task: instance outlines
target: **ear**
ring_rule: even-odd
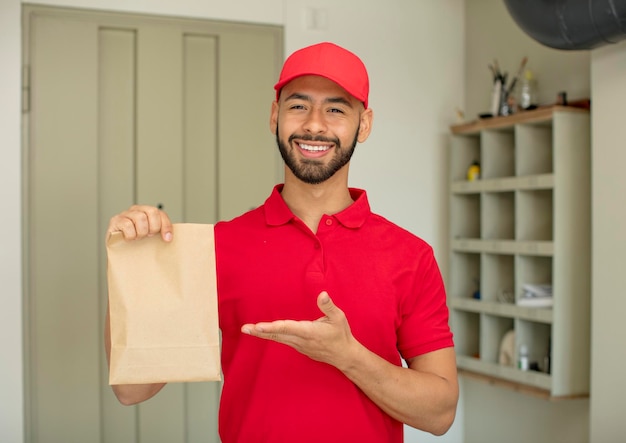
[[[359,129],[358,135],[357,139],[359,143],[363,143],[368,138],[372,128],[373,118],[373,111],[369,108],[362,112],[360,116]]]
[[[270,131],[275,135],[276,135],[278,123],[278,108],[279,108],[278,104],[275,100],[274,102],[272,102],[270,117]]]

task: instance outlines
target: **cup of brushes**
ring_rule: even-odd
[[[514,94],[515,88],[523,74],[528,58],[524,57],[521,62],[516,74],[507,85],[508,73],[500,70],[497,60],[494,60],[494,63],[488,65],[490,71],[493,77],[493,87],[490,114],[481,114],[481,117],[500,116],[504,116],[512,114],[516,111],[517,107],[516,100]]]

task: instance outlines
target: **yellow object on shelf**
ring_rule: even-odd
[[[479,179],[480,179],[480,164],[476,161],[474,161],[470,166],[468,169],[467,174],[467,180],[472,181]]]

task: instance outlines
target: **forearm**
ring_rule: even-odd
[[[445,433],[454,421],[458,396],[458,387],[454,357],[454,352],[452,348],[436,351],[420,362],[413,360],[411,368],[400,367],[392,364],[357,343],[348,358],[339,369],[385,412],[395,419],[418,429],[438,435]],[[430,370],[436,368],[436,372]]]
[[[156,383],[154,384],[135,384],[113,385],[112,386],[113,391],[119,401],[124,405],[133,405],[144,401],[152,397],[160,391],[165,385],[165,383]],[[105,341],[105,350],[108,364],[110,365],[111,344],[110,323],[110,315],[108,310],[107,310],[104,335]]]
[[[139,384],[117,385],[113,385],[111,386],[115,395],[120,403],[126,406],[137,404],[149,399],[158,393],[165,385],[165,383],[161,383],[159,384]]]

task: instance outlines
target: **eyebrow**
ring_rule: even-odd
[[[329,103],[342,104],[349,107],[352,107],[352,103],[345,98],[341,97],[329,97],[324,100],[324,103]],[[312,102],[313,100],[311,96],[304,94],[298,93],[294,93],[289,96],[285,98],[285,101],[294,100],[302,100]]]

